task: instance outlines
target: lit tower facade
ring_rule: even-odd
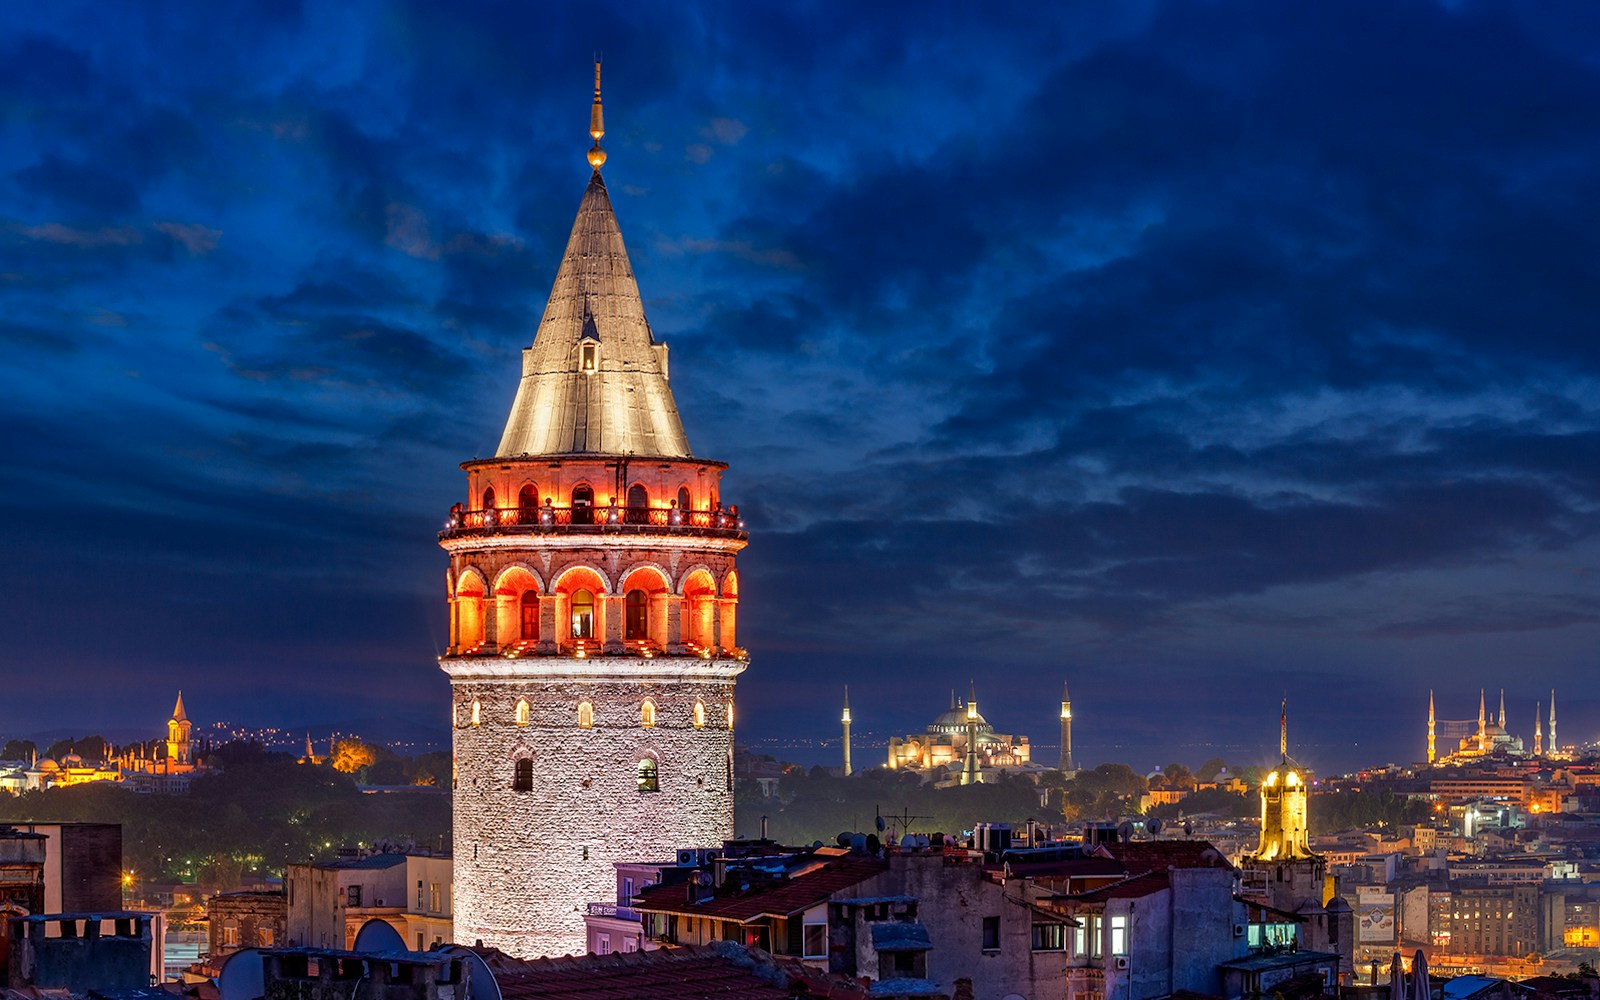
[[[1427,739],[1427,761],[1432,766],[1436,761],[1436,730],[1434,693],[1430,688],[1428,716]]]
[[[1542,706],[1536,700],[1534,744],[1534,752],[1535,756],[1543,756],[1543,733],[1541,712]]]
[[[674,848],[718,845],[733,834],[734,685],[748,664],[734,637],[739,584],[734,559],[747,540],[735,507],[723,507],[719,479],[727,466],[692,455],[669,384],[666,346],[652,336],[600,168],[606,159],[597,63],[589,179],[538,330],[522,356],[521,379],[495,456],[466,462],[467,498],[453,507],[439,542],[448,554],[449,648],[439,663],[451,682],[454,756],[454,927],[458,941],[478,941],[523,958],[583,952],[585,903],[615,900],[615,861],[673,856]]]
[[[1072,751],[1072,717],[1070,699],[1067,686],[1064,682],[1061,707],[1061,721],[1060,770],[1069,777],[1075,774]]]
[[[851,755],[851,714],[848,699],[848,685],[844,689],[844,702],[841,720],[842,726],[843,774],[847,777],[852,774]]]
[[[958,781],[961,786],[983,782],[978,748],[980,717],[977,709],[975,697],[975,685],[969,691],[965,717],[966,741],[963,768]]]
[[[1489,743],[1487,729],[1487,720],[1485,694],[1484,690],[1480,688],[1480,710],[1478,722],[1478,733],[1477,738],[1479,754],[1484,754],[1488,753]]]
[[[168,767],[192,765],[193,761],[192,725],[187,717],[181,690],[178,694],[172,715],[167,724],[166,757]]]

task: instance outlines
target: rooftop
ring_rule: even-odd
[[[585,1000],[630,1000],[644,996],[658,1000],[684,1000],[714,996],[723,1000],[788,1000],[792,998],[855,998],[869,995],[844,977],[832,976],[727,941],[704,947],[678,947],[645,951],[519,961],[493,949],[476,949],[494,974],[503,1000],[527,1000],[570,997]]]
[[[764,915],[787,916],[826,901],[837,891],[850,887],[882,873],[888,867],[882,860],[862,858],[847,858],[831,862],[798,876],[757,883],[746,889],[729,891],[727,886],[717,889],[715,894],[696,902],[690,902],[685,884],[649,886],[639,892],[633,907],[639,911],[670,913],[744,922]],[[731,881],[738,873],[730,871],[728,876]]]

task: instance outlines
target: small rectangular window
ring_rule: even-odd
[[[982,917],[982,927],[981,948],[985,951],[998,951],[1000,947],[1000,918],[996,916]]]
[[[1050,923],[1033,923],[1032,928],[1032,941],[1031,948],[1035,951],[1060,951],[1065,949],[1065,925]]]
[[[267,927],[257,928],[257,942],[259,947],[268,948],[274,947],[275,941],[275,929]]]
[[[827,925],[820,923],[806,923],[804,927],[804,958],[819,958],[826,957],[828,953]]]
[[[1101,958],[1103,946],[1101,920],[1096,916],[1087,917],[1088,929],[1088,936],[1090,947],[1090,958]]]
[[[1110,953],[1114,956],[1125,956],[1127,952],[1127,917],[1123,915],[1112,915],[1110,919]]]
[[[1086,929],[1080,921],[1080,924],[1072,929],[1072,938],[1073,942],[1072,951],[1075,956],[1084,957],[1087,953],[1087,934]]]

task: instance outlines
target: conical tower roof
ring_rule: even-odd
[[[496,457],[585,453],[676,458],[692,457],[668,381],[666,347],[654,341],[606,187],[597,168],[584,193],[547,306],[531,346],[524,351],[522,377]]]
[[[182,722],[187,720],[182,694],[180,690],[178,694],[175,706],[171,718],[173,722]]]

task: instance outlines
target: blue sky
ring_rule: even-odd
[[[584,184],[591,53],[606,58],[607,179],[655,332],[672,346],[674,387],[695,452],[731,463],[725,494],[750,520],[740,626],[754,661],[740,688],[749,736],[821,736],[833,732],[839,686],[850,682],[858,733],[919,729],[969,677],[996,726],[1053,744],[1056,691],[1071,682],[1083,754],[1145,765],[1208,757],[1211,742],[1248,764],[1274,750],[1276,704],[1287,691],[1303,758],[1326,767],[1416,758],[1429,687],[1447,718],[1475,716],[1477,688],[1506,686],[1513,730],[1530,729],[1534,699],[1560,688],[1564,739],[1598,736],[1600,308],[1600,12],[1585,4],[1356,2],[1295,6],[1264,0],[1002,8],[949,4],[267,4],[13,5],[0,12],[0,402],[6,688],[0,733],[160,721],[180,685],[196,718],[292,724],[381,714],[444,724],[442,556],[433,533],[464,485],[456,463],[492,450]]]

